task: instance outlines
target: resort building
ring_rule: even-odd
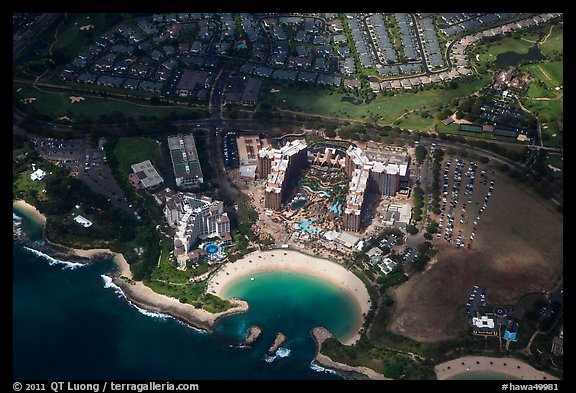
[[[484,336],[501,336],[500,328],[505,328],[504,339],[507,341],[515,341],[518,328],[518,323],[514,322],[509,315],[514,313],[514,307],[509,305],[487,305],[485,292],[486,288],[475,285],[466,305],[466,311],[468,315],[470,325],[472,329],[472,334]]]
[[[133,173],[129,175],[129,180],[132,185],[137,188],[143,188],[148,189],[156,187],[164,183],[163,179],[153,165],[149,159],[140,163],[134,164],[131,166]]]
[[[343,220],[344,230],[358,232],[361,225],[361,218],[365,207],[364,200],[365,194],[370,173],[370,169],[367,165],[364,169],[355,169],[351,180],[349,184],[349,190],[346,201]]]
[[[206,196],[200,196],[187,192],[175,192],[169,189],[165,189],[154,194],[156,200],[160,205],[164,204],[163,212],[167,223],[176,229],[176,234],[174,240],[174,252],[179,262],[184,263],[190,258],[190,254],[198,240],[214,237],[218,237],[225,242],[231,239],[230,232],[230,220],[224,209],[223,201],[216,201]]]
[[[269,147],[260,150],[258,157],[258,173],[261,178],[266,178],[265,199],[264,208],[275,210],[279,210],[287,195],[289,186],[297,175],[307,164],[307,143],[303,140],[296,140],[288,142],[280,149],[273,149]]]
[[[354,146],[347,148],[344,168],[351,181],[344,214],[344,230],[359,232],[361,225],[361,220],[364,208],[365,193],[369,192],[390,197],[398,196],[405,198],[406,192],[399,194],[403,182],[406,186],[409,182],[409,168],[410,158],[407,154],[377,150],[368,148],[364,150]]]
[[[77,215],[74,219],[74,221],[78,223],[84,227],[87,228],[93,225],[93,224],[91,221],[80,215]]]
[[[314,156],[313,160],[313,164],[321,166],[326,166],[332,168],[332,167],[339,168],[343,168],[345,165],[345,159],[338,154],[336,149],[332,148],[326,147],[323,152],[317,152]]]
[[[170,136],[167,139],[173,166],[174,173],[177,186],[186,189],[191,189],[198,188],[203,182],[203,176],[200,164],[193,134],[181,134]]]
[[[30,174],[30,179],[33,181],[39,181],[43,179],[45,177],[46,173],[46,172],[39,168],[38,168]]]

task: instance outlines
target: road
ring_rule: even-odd
[[[429,149],[432,143],[436,143],[437,146],[445,148],[463,149],[469,152],[473,152],[481,156],[489,157],[491,161],[497,162],[501,164],[506,164],[510,169],[525,175],[525,178],[539,185],[544,189],[546,194],[552,201],[558,205],[563,206],[563,191],[549,182],[543,182],[541,179],[537,178],[533,172],[523,164],[511,160],[505,157],[496,154],[487,150],[472,146],[455,142],[437,139],[426,138],[422,138],[420,143],[424,145]]]
[[[31,41],[45,30],[51,23],[62,15],[58,13],[45,13],[39,17],[37,21],[30,26],[24,33],[19,36],[13,37],[13,63],[15,63],[18,56],[22,51]]]
[[[201,121],[185,120],[175,121],[175,125],[189,127],[193,129],[209,129],[209,136],[210,156],[215,167],[219,185],[219,192],[224,196],[232,197],[237,191],[229,183],[224,165],[221,132],[225,130],[251,130],[266,131],[270,129],[271,123],[259,120],[245,119],[223,119],[221,114],[222,100],[229,77],[235,71],[231,68],[223,68],[218,75],[210,95],[209,104],[210,118]],[[479,155],[485,155],[498,162],[506,164],[515,170],[524,173],[534,181],[540,183],[525,166],[496,155],[488,151],[455,142],[440,140],[433,140],[440,146],[477,151]],[[13,53],[17,54],[35,37],[54,21],[60,14],[44,14],[25,33],[14,41]],[[561,190],[547,184],[549,196],[557,203],[563,204]],[[48,122],[38,121],[39,124],[54,130],[70,131],[70,126]],[[16,125],[27,116],[13,106],[13,119]],[[115,128],[108,125],[99,125],[93,124],[92,129],[105,128],[109,130]],[[418,36],[419,47],[423,51],[422,44]],[[432,139],[423,138],[431,144]],[[446,48],[448,53],[452,43]],[[284,124],[292,121],[284,120]],[[431,72],[427,69],[427,74]]]

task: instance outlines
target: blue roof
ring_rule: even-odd
[[[506,329],[504,336],[504,338],[505,340],[516,341],[516,337],[517,333],[515,332],[512,333],[507,330]]]

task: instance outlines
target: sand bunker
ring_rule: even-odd
[[[80,30],[86,30],[86,31],[94,28],[94,25],[88,24],[90,25],[85,25],[80,27]]]
[[[84,100],[84,97],[78,96],[71,96],[69,97],[71,102],[72,103],[79,102]]]
[[[34,97],[30,97],[28,98],[23,98],[21,101],[25,104],[30,104],[37,99]]]

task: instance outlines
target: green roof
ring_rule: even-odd
[[[482,126],[477,125],[465,124],[461,124],[459,128],[460,131],[477,132],[481,132],[482,130]]]
[[[182,150],[180,149],[175,149],[170,152],[172,160],[175,166],[178,163],[182,163],[184,160],[183,161]]]
[[[181,163],[175,163],[174,166],[175,177],[182,177],[186,175],[186,172],[185,165],[182,161]]]

